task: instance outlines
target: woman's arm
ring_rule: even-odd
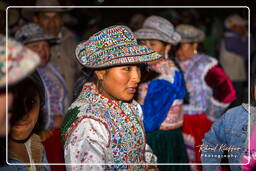
[[[66,165],[67,170],[84,170],[99,171],[104,170],[105,166],[101,165],[79,165],[81,164],[102,163],[106,163],[108,159],[108,154],[109,138],[110,134],[104,124],[99,121],[92,119],[88,118],[84,118],[79,122],[77,126],[72,132],[70,136],[68,137],[64,147],[64,152],[65,160],[66,164],[70,164],[73,163],[74,165]]]
[[[220,117],[223,112],[228,106],[228,105],[236,99],[236,93],[232,83],[228,77],[220,67],[216,66],[215,66],[209,70],[205,77],[206,84],[212,89],[213,93],[212,97],[208,97],[207,104],[207,111],[206,111],[208,119],[212,121],[214,121]]]
[[[203,140],[203,144],[200,146],[201,154],[201,159],[202,163],[206,164],[211,163],[220,163],[222,158],[223,158],[223,151],[219,149],[222,144],[227,144],[226,142],[225,125],[226,115],[223,115],[220,119],[213,124],[209,132],[205,134],[205,136]],[[219,165],[203,165],[203,169],[207,171],[208,170],[217,170],[219,167]]]
[[[180,72],[175,72],[175,76],[173,84],[168,81],[161,79],[154,80],[149,83],[147,94],[145,98],[144,103],[142,106],[144,119],[144,124],[146,132],[155,131],[153,130],[159,129],[161,124],[165,119],[175,99],[182,99],[184,98],[186,93],[185,86],[182,76]]]

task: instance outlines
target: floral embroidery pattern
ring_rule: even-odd
[[[108,129],[110,137],[109,138],[109,142],[107,142],[108,153],[110,156],[111,160],[104,158],[107,156],[102,156],[102,160],[105,160],[106,163],[145,163],[144,157],[145,147],[145,137],[143,127],[141,124],[141,120],[138,120],[140,112],[137,102],[133,101],[132,103],[119,102],[108,99],[99,93],[93,83],[86,83],[80,95],[76,101],[72,104],[66,117],[64,121],[64,125],[62,129],[62,137],[66,146],[70,144],[75,144],[76,139],[80,139],[75,137],[77,132],[75,130],[76,127],[87,118],[92,119],[103,125]],[[129,166],[119,165],[117,166],[106,166],[107,169],[122,168],[143,168],[143,166]],[[80,159],[81,163],[86,162],[86,159],[88,159],[88,153],[84,153],[76,156]],[[97,134],[97,130],[91,129],[85,132],[92,135]],[[86,140],[90,143],[95,143],[93,139],[92,140],[88,139],[89,135],[88,135]],[[67,141],[72,135],[72,141]]]

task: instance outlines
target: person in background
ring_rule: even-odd
[[[229,104],[235,100],[235,91],[231,82],[228,77],[218,65],[217,60],[204,54],[204,53],[200,51],[200,44],[204,39],[204,32],[191,25],[183,25],[177,25],[176,30],[181,36],[181,43],[176,46],[176,58],[183,72],[186,85],[189,95],[189,103],[183,105],[184,120],[182,129],[189,158],[191,163],[200,163],[200,156],[199,145],[201,145],[205,133],[208,132],[213,122],[220,117]],[[195,170],[200,169],[200,167],[191,166]]]
[[[11,88],[14,96],[12,111],[12,116],[10,122],[11,123],[10,130],[10,135],[8,135],[8,163],[14,163],[20,165],[10,165],[6,164],[0,166],[0,170],[5,171],[23,171],[30,170],[35,171],[37,170],[48,171],[50,170],[49,166],[45,165],[38,166],[34,165],[29,165],[36,163],[48,163],[44,149],[40,137],[36,134],[43,128],[42,117],[43,115],[41,111],[44,101],[44,89],[43,84],[38,73],[35,72],[19,83]],[[6,142],[1,142],[2,147]]]
[[[255,144],[255,136],[256,114],[256,75],[255,73],[250,76],[251,80],[250,91],[251,89],[250,98],[250,105],[244,103],[236,107],[230,109],[217,121],[213,124],[210,131],[205,135],[201,149],[202,153],[201,155],[201,159],[203,163],[220,163],[224,155],[224,151],[228,153],[226,154],[229,163],[250,163],[246,165],[230,165],[231,170],[252,170],[256,167],[255,156],[256,151]],[[203,168],[205,170],[216,170],[221,167],[218,165],[204,165]],[[250,149],[247,148],[248,140],[248,136],[251,136],[250,143]],[[248,119],[250,116],[250,126],[248,126]],[[215,148],[217,150],[207,150],[211,148]],[[251,134],[248,134],[248,127],[250,130]]]
[[[232,82],[234,86],[237,93],[237,99],[232,105],[236,106],[241,104],[244,100],[245,92],[245,86],[247,78],[247,73],[246,69],[247,67],[246,63],[248,62],[248,34],[246,24],[247,26],[247,21],[240,16],[236,14],[227,17],[225,21],[225,26],[228,30],[224,33],[224,36],[221,43],[220,53],[219,60],[220,58],[220,63],[222,66],[226,74],[228,75]]]
[[[8,39],[7,43],[8,53],[6,56],[6,38],[4,35],[0,34],[0,137],[4,137],[6,134],[6,117],[8,117],[8,121],[10,119],[12,114],[9,112],[6,115],[6,110],[8,111],[10,110],[13,102],[13,93],[10,91],[6,91],[9,85],[10,86],[15,86],[15,84],[23,79],[28,75],[35,70],[36,67],[39,63],[40,59],[38,55],[30,50],[24,47],[19,43],[15,41],[12,39]],[[7,64],[7,60],[8,62],[8,67]],[[7,75],[8,73],[8,77],[7,79]],[[8,109],[5,108],[7,107]]]
[[[188,160],[181,129],[183,122],[183,117],[181,111],[183,103],[183,98],[185,97],[186,93],[185,83],[182,74],[171,59],[169,59],[169,56],[172,46],[177,44],[181,39],[180,35],[174,31],[174,26],[167,20],[158,16],[150,16],[145,21],[142,28],[136,31],[135,34],[141,45],[145,45],[155,51],[164,58],[148,63],[151,71],[145,75],[152,75],[152,72],[155,72],[157,76],[154,78],[150,78],[139,86],[138,97],[138,102],[142,105],[144,121],[144,125],[146,133],[146,138],[147,142],[152,149],[154,154],[158,157],[158,163],[188,163]],[[160,170],[174,171],[181,170],[190,170],[188,166],[168,166],[158,165]]]
[[[74,83],[77,78],[77,74],[80,70],[80,66],[78,62],[74,59],[75,54],[73,49],[75,49],[77,43],[76,42],[75,34],[68,29],[64,24],[62,17],[62,13],[67,11],[69,9],[59,8],[23,8],[21,14],[22,12],[23,17],[30,21],[35,23],[42,27],[44,31],[44,33],[50,35],[54,36],[58,38],[58,43],[51,47],[51,52],[52,56],[50,60],[53,63],[59,66],[60,72],[64,78],[67,84],[68,92],[68,96],[70,100],[72,97],[72,91],[74,87]],[[59,2],[56,0],[47,1],[49,0],[37,0],[35,6],[60,6]]]
[[[156,162],[156,158],[152,153],[149,146],[146,144],[141,107],[133,98],[140,81],[140,65],[147,62],[157,60],[162,57],[150,49],[143,46],[139,46],[132,32],[128,27],[120,25],[116,25],[104,29],[94,34],[87,41],[79,43],[76,49],[76,56],[78,60],[84,67],[82,76],[78,81],[74,101],[71,105],[63,123],[62,130],[62,135],[64,146],[66,163],[76,163],[76,165],[67,165],[67,170],[90,170],[94,171],[109,170],[143,170],[150,169],[150,166],[140,165],[104,165],[110,163],[152,163]],[[78,164],[102,163],[103,165],[80,165]]]
[[[33,23],[29,23],[22,26],[16,31],[15,38],[22,43],[28,48],[39,54],[40,58],[40,63],[37,69],[43,81],[46,91],[46,102],[44,106],[45,120],[45,130],[57,129],[61,126],[64,116],[65,112],[67,111],[67,107],[69,103],[68,101],[67,88],[66,83],[59,71],[59,67],[51,62],[50,63],[50,58],[52,57],[51,53],[51,48],[56,42],[56,37],[48,35],[44,33],[42,28],[38,25]]]
[[[28,24],[24,25],[17,30],[15,36],[16,39],[21,42],[27,47],[40,55],[40,63],[37,70],[40,75],[44,85],[45,89],[45,104],[43,107],[44,120],[45,122],[44,127],[44,131],[40,132],[40,136],[42,140],[45,147],[47,156],[50,163],[64,163],[63,153],[63,149],[61,144],[60,129],[62,123],[64,118],[64,114],[66,113],[68,104],[67,86],[65,81],[60,73],[58,66],[50,62],[51,53],[50,55],[51,47],[56,41],[56,37],[48,35],[44,33],[42,28],[38,25],[33,23]],[[63,170],[65,166],[56,166],[57,168],[62,167]]]

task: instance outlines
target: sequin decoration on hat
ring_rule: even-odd
[[[18,29],[15,34],[15,39],[24,44],[30,43],[38,41],[45,40],[52,44],[56,43],[57,39],[56,37],[49,35],[45,34],[42,28],[38,25],[33,23],[28,23],[30,24],[27,24]]]
[[[175,32],[173,24],[167,20],[161,17],[157,16],[151,16],[146,19],[143,25],[143,28],[135,32],[135,34],[136,38],[142,40],[150,40],[150,39],[163,41],[164,42],[176,45],[181,39],[180,35],[176,32]]]
[[[112,26],[104,29],[98,32],[92,36],[88,40],[77,45],[76,50],[76,56],[79,62],[84,66],[90,68],[101,68],[114,66],[121,65],[132,64],[136,64],[148,62],[160,59],[162,57],[147,47],[138,45],[136,40],[131,30],[127,26],[115,25],[117,26]]]
[[[6,58],[6,40],[4,35],[0,35],[0,87],[4,87],[6,84],[6,79],[8,80],[8,84],[10,85],[17,82],[25,77],[33,71],[39,63],[40,59],[38,55],[30,50],[26,48],[19,43],[11,39],[8,40],[8,44],[7,45],[8,50],[7,61]],[[7,74],[8,71],[8,79],[6,78]]]
[[[203,41],[205,37],[205,33],[202,31],[191,25],[190,25],[181,24],[176,27],[176,31],[181,35],[181,42],[184,43],[202,42]]]

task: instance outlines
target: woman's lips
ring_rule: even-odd
[[[126,89],[129,91],[127,92],[134,94],[136,92],[137,88],[135,87],[130,87]]]
[[[20,127],[29,125],[31,122],[29,122],[25,121],[27,122],[23,122],[17,123],[13,126],[15,127]]]

